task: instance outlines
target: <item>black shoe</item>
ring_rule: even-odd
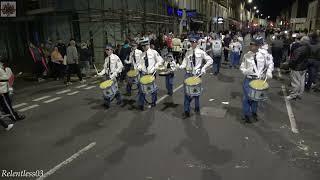
[[[138,109],[142,111],[144,111],[144,106],[139,106]]]
[[[174,93],[168,93],[170,92],[166,93],[170,96],[174,95],[172,94]]]
[[[195,109],[195,113],[200,114],[200,109]]]
[[[190,112],[184,112],[183,117],[184,118],[189,118],[190,116]]]
[[[256,113],[253,113],[252,116],[255,121],[259,121],[258,116]]]
[[[17,115],[16,118],[15,122],[16,121],[20,121],[26,118],[24,115]]]
[[[244,116],[243,121],[244,119],[245,123],[249,123],[248,124],[252,123],[249,117],[250,116]]]
[[[152,103],[151,106],[151,107],[155,107],[156,105],[156,103]]]
[[[124,96],[131,96],[133,94],[126,92],[128,93],[124,94]]]
[[[117,105],[122,105],[123,103],[124,102],[121,101],[117,102]]]
[[[105,103],[102,105],[107,109],[111,108],[109,107],[111,106]]]

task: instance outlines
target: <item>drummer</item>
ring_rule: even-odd
[[[138,65],[140,64],[139,60],[140,62],[140,57],[142,53],[142,51],[138,49],[138,43],[135,41],[134,40],[131,44],[132,48],[132,50],[129,56],[129,60],[128,61],[124,61],[126,62],[124,63],[131,64],[131,69],[137,70],[138,72]],[[128,95],[131,96],[132,87],[132,83],[128,81],[126,88],[127,92]]]
[[[163,64],[163,60],[162,58],[157,51],[150,48],[150,43],[149,38],[145,38],[140,41],[140,42],[144,52],[142,54],[140,58],[138,69],[141,73],[143,75],[153,75],[160,65]],[[139,96],[138,105],[140,110],[144,110],[145,99],[145,95],[142,91],[141,86],[139,89]],[[157,96],[157,90],[152,93],[151,92],[152,100],[151,107],[155,107],[156,106]]]
[[[117,55],[113,54],[113,46],[110,44],[108,44],[105,49],[105,50],[107,57],[105,58],[104,69],[100,72],[97,74],[100,76],[106,75],[106,80],[110,80],[117,81],[117,79],[116,79],[121,72],[122,72],[123,66],[123,65],[120,59]],[[122,98],[119,90],[114,97],[117,99],[117,103],[119,106],[122,102]],[[106,109],[110,107],[111,99],[107,97],[104,97]]]
[[[240,69],[245,76],[243,83],[243,90],[244,92],[242,105],[243,111],[243,120],[247,123],[251,123],[251,118],[257,121],[258,120],[257,111],[258,105],[258,101],[254,101],[249,99],[248,95],[249,91],[249,84],[252,80],[265,78],[267,76],[268,79],[272,78],[272,73],[274,66],[273,60],[265,49],[263,49],[264,42],[261,37],[257,37],[257,38],[252,40],[250,44],[250,51],[244,55],[243,60],[241,64]]]
[[[213,59],[205,52],[197,47],[198,45],[197,40],[194,38],[190,38],[189,40],[191,44],[191,48],[187,51],[182,63],[179,67],[179,65],[177,66],[181,69],[186,69],[185,79],[194,76],[202,75],[206,73],[206,69],[213,63]],[[184,103],[184,113],[185,117],[190,117],[190,104],[192,100],[192,97],[188,96],[185,92]],[[195,96],[197,97],[194,97],[195,101],[195,111],[196,113],[200,113],[200,107],[199,96]],[[205,59],[206,63],[202,68],[202,61]]]

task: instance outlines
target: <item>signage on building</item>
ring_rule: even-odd
[[[1,17],[16,17],[16,2],[14,1],[1,1]]]
[[[174,8],[170,6],[167,6],[167,14],[170,16],[174,15],[173,14],[179,17],[182,17],[183,15],[183,10],[181,9]],[[186,10],[186,13],[187,17],[193,17],[197,16],[197,14],[196,10]]]
[[[291,18],[290,21],[290,23],[297,24],[302,24],[306,22],[306,18]]]
[[[217,22],[218,24],[222,24],[224,21],[223,17],[217,17]]]

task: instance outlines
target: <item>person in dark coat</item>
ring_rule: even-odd
[[[120,50],[119,57],[122,62],[122,63],[124,66],[124,68],[122,72],[120,77],[120,81],[123,81],[126,77],[127,72],[130,70],[131,64],[127,64],[124,62],[129,60],[129,56],[131,51],[131,47],[129,45],[129,41],[127,40],[125,40],[124,44]]]

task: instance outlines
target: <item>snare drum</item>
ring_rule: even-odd
[[[102,89],[104,96],[108,98],[113,98],[116,94],[118,90],[118,85],[116,81],[108,80],[106,81],[105,81],[101,83],[100,84],[100,89]]]
[[[185,91],[186,95],[193,97],[194,96],[200,96],[200,95],[202,91],[202,85],[201,87],[202,80],[198,77],[192,76],[194,77],[191,77],[187,78],[184,82],[185,87]]]
[[[131,70],[127,72],[128,82],[132,84],[138,84],[139,82],[139,72],[136,70]]]
[[[248,96],[251,100],[256,101],[262,101],[267,100],[268,96],[267,95],[267,91],[269,87],[268,83],[263,80],[253,80],[249,83],[249,87]]]
[[[145,75],[141,77],[140,80],[141,89],[144,94],[150,94],[156,91],[157,89],[157,87],[155,83],[155,77],[151,75]]]

